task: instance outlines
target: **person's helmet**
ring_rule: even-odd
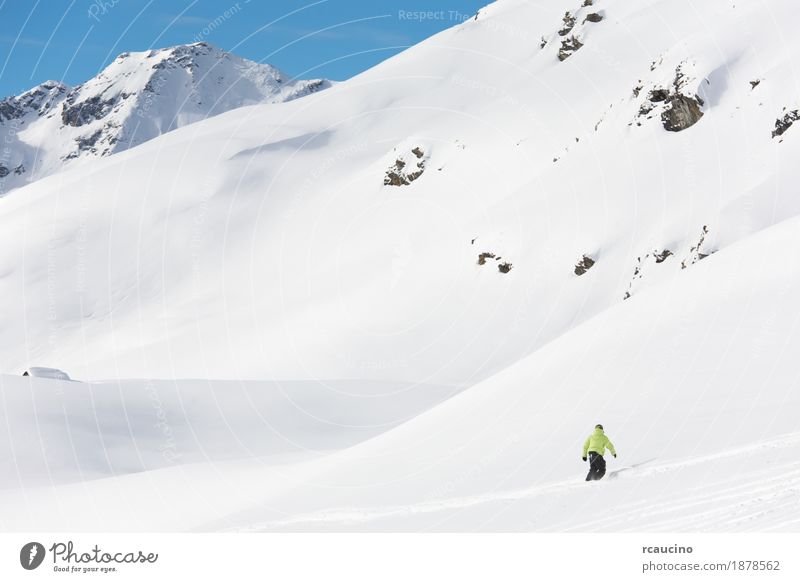
[[[602,424],[598,424],[594,427],[597,429],[603,430],[603,428]]]

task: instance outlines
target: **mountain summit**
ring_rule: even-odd
[[[242,106],[287,101],[331,86],[327,80],[294,80],[271,65],[258,63],[238,57],[204,42],[156,50],[121,54],[97,76],[76,87],[70,87],[56,81],[47,81],[18,96],[9,97],[0,101],[0,131],[8,147],[0,163],[0,194],[58,171],[71,162],[110,155],[133,147],[174,129]]]

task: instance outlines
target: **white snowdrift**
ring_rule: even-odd
[[[33,366],[26,371],[26,375],[39,378],[47,378],[57,380],[69,381],[70,379],[69,375],[65,372],[61,370],[53,368]]]

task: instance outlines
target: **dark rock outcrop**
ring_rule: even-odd
[[[388,170],[384,180],[384,185],[397,186],[401,186],[408,185],[422,175],[423,170],[421,169],[407,174],[404,170],[406,163],[399,159],[395,161],[394,166]]]
[[[660,252],[654,252],[654,256],[656,264],[663,263],[668,257],[674,255],[669,249],[665,249]]]
[[[384,185],[391,186],[403,186],[408,185],[422,175],[425,168],[424,151],[419,147],[414,147],[410,153],[418,159],[410,165],[401,157],[397,157],[392,167],[387,170],[384,180]],[[409,172],[409,168],[414,168],[410,171]]]
[[[659,102],[663,102],[670,98],[670,94],[669,89],[657,88],[650,91],[648,95],[648,100],[654,103]]]
[[[98,95],[76,104],[67,106],[66,102],[62,108],[61,119],[64,124],[74,127],[79,127],[100,119],[109,114],[117,103],[117,99],[110,99],[104,100]]]
[[[10,97],[0,100],[0,122],[21,118],[30,112],[37,112],[40,116],[46,113],[60,100],[69,87],[55,81],[48,81],[18,96]]]
[[[574,268],[575,275],[580,276],[586,273],[590,269],[594,266],[596,261],[587,255],[583,255],[581,259],[577,263]]]
[[[509,262],[504,262],[498,265],[498,270],[502,273],[508,273],[513,267],[513,265]]]
[[[668,131],[677,132],[689,128],[702,118],[704,101],[695,93],[686,89],[691,79],[684,71],[685,62],[680,64],[675,71],[675,77],[670,86],[666,87],[655,86],[647,92],[647,97],[640,105],[638,117],[646,117],[650,119],[654,111],[659,111],[663,127]],[[643,88],[640,84],[634,91],[634,96],[638,96]],[[641,125],[641,121],[634,120],[637,126]]]
[[[684,269],[705,258],[711,254],[702,252],[703,245],[704,245],[706,236],[709,232],[707,225],[703,225],[697,244],[691,247],[689,252],[689,256],[681,262],[681,268]]]
[[[24,174],[26,170],[23,164],[18,165],[12,169],[0,163],[0,180],[8,176],[12,173],[18,176]]]
[[[800,111],[796,110],[792,110],[787,113],[781,118],[777,119],[775,123],[775,127],[771,134],[773,138],[783,135],[794,122],[800,119]]]
[[[634,284],[636,280],[642,279],[643,274],[642,270],[645,263],[649,255],[649,253],[641,257],[636,257],[636,266],[631,280],[628,286],[628,289],[623,296],[623,300],[629,299],[632,295],[632,291]]]
[[[388,170],[384,180],[384,185],[399,186],[407,185],[410,181],[401,173],[406,164],[403,160],[397,159],[393,167]]]
[[[573,35],[569,39],[562,40],[561,47],[558,53],[558,57],[559,61],[564,61],[581,48],[583,44],[578,38]]]
[[[10,99],[5,99],[0,102],[0,122],[16,119],[24,115],[24,110],[18,106],[15,102]]]
[[[563,24],[561,29],[559,29],[558,34],[560,36],[567,36],[574,27],[576,23],[576,18],[570,12],[566,12],[563,18]]]
[[[496,254],[489,252],[484,252],[479,254],[477,264],[479,265],[483,265],[486,263],[487,259],[492,259],[496,258]]]
[[[662,113],[662,120],[663,126],[667,131],[678,132],[688,128],[695,124],[704,115],[701,109],[702,101],[698,96],[690,97],[680,94],[675,94],[670,97],[668,101],[670,107]]]
[[[85,150],[93,148],[97,143],[103,135],[103,129],[99,129],[91,135],[86,137],[79,137],[75,139],[76,144],[77,143],[80,150]]]

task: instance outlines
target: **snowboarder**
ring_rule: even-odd
[[[606,447],[616,459],[617,454],[614,447],[609,438],[604,434],[604,430],[602,424],[597,424],[594,431],[586,440],[583,447],[583,453],[582,460],[587,462],[587,453],[590,464],[590,469],[586,477],[586,481],[599,480],[605,475],[606,469],[606,463],[603,457]]]

